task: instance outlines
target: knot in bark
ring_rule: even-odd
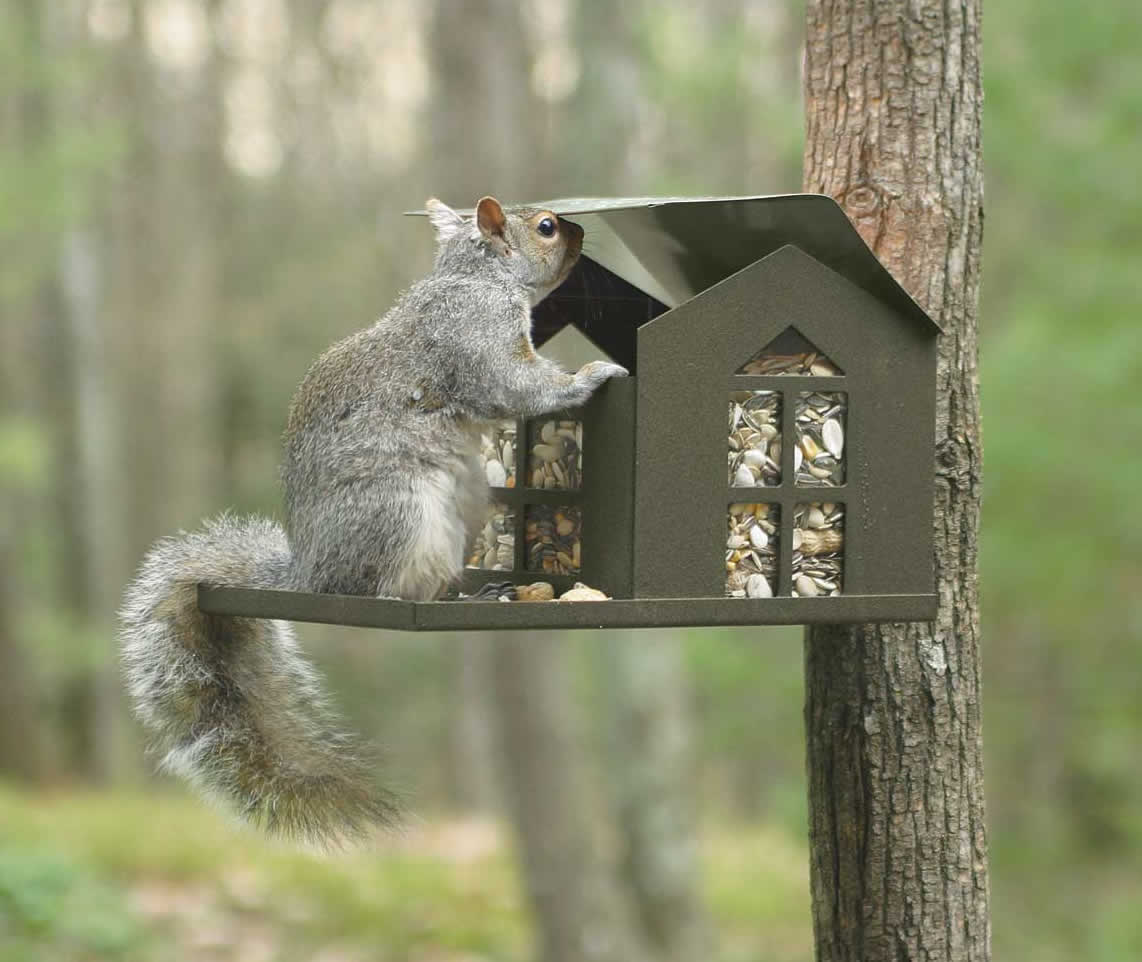
[[[853,219],[875,216],[881,205],[880,191],[868,184],[859,184],[845,192],[841,201],[843,207]]]

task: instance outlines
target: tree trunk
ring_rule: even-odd
[[[457,638],[453,664],[455,682],[452,724],[452,778],[454,801],[460,809],[472,812],[487,813],[495,809],[497,797],[494,767],[494,742],[493,721],[489,695],[489,664],[491,656],[490,644],[495,641],[482,634],[470,633]]]
[[[0,775],[36,779],[46,773],[44,728],[37,703],[39,694],[28,637],[22,632],[31,593],[23,562],[30,543],[29,534],[43,524],[48,500],[35,492],[48,481],[46,465],[28,464],[39,460],[25,450],[36,445],[43,430],[36,392],[50,393],[36,363],[31,363],[50,308],[50,286],[35,255],[21,259],[14,245],[23,230],[18,206],[14,217],[7,207],[0,209],[0,241],[6,252],[0,272],[0,435],[0,704],[3,708],[3,722],[0,726]],[[8,66],[6,76],[17,81],[5,91],[5,109],[0,114],[0,163],[6,170],[15,167],[18,182],[24,179],[22,167],[45,154],[51,139],[48,116],[50,74],[44,75],[42,15],[33,2],[26,0],[0,13],[0,29],[11,30],[11,50],[18,53],[17,63]]]
[[[533,167],[544,168],[534,151],[521,151],[520,130],[529,129],[535,106],[528,82],[528,62],[518,4],[510,0],[474,0],[464,4],[438,4],[431,25],[431,53],[437,89],[430,130],[433,142],[429,158],[433,192],[456,206],[473,206],[481,195],[498,192],[504,202],[522,202],[535,176]],[[456,686],[452,721],[456,801],[470,807],[487,808],[496,797],[495,786],[485,779],[494,766],[490,733],[492,710],[488,702],[487,674],[494,639],[475,634],[461,639],[454,649]]]
[[[66,235],[60,269],[74,362],[76,437],[79,445],[77,466],[87,616],[100,640],[100,652],[92,660],[90,732],[93,775],[109,782],[128,769],[126,722],[113,629],[117,601],[130,569],[126,547],[128,486],[119,432],[121,421],[115,387],[116,353],[100,303],[98,284],[99,267],[93,235],[77,228]]]
[[[161,280],[152,309],[162,321],[154,330],[158,391],[154,398],[162,440],[158,530],[196,526],[204,515],[216,512],[222,503],[222,449],[217,438],[222,417],[219,407],[219,333],[222,231],[220,225],[228,176],[222,154],[223,66],[215,39],[217,0],[202,4],[212,36],[202,63],[188,76],[171,76],[161,65],[152,69],[151,89],[144,94],[154,159],[153,208],[149,213],[155,232],[155,258]]]
[[[437,184],[433,187],[448,204],[472,207],[482,194],[494,193],[506,202],[520,203],[543,177],[543,144],[535,145],[522,132],[531,130],[538,108],[530,90],[528,53],[520,21],[519,5],[512,0],[472,0],[463,4],[439,4],[431,29],[433,69],[438,88],[433,114],[430,167]]]
[[[710,957],[710,929],[697,888],[700,881],[692,788],[691,725],[681,639],[675,635],[628,634],[599,639],[604,684],[609,690],[611,727],[610,766],[607,778],[622,834],[624,877],[632,892],[647,939],[664,959],[686,962]]]
[[[608,865],[600,853],[600,841],[591,816],[582,753],[570,723],[571,709],[565,638],[516,632],[497,637],[493,650],[493,673],[506,791],[518,839],[524,880],[538,928],[539,958],[546,962],[641,962],[647,957],[633,930]]]
[[[804,186],[835,197],[884,264],[946,330],[939,344],[936,481],[935,562],[940,608],[935,623],[814,627],[806,633],[806,685],[812,894],[817,960],[984,960],[989,958],[988,876],[981,759],[977,550],[981,459],[977,373],[977,311],[981,231],[979,0],[884,0],[809,0],[805,76],[807,129]]]
[[[130,511],[129,476],[124,459],[121,383],[122,347],[115,318],[107,312],[103,293],[105,268],[95,231],[86,218],[71,225],[61,238],[57,272],[61,311],[67,335],[70,368],[74,450],[75,533],[78,537],[73,549],[82,567],[80,583],[71,590],[78,596],[80,613],[92,629],[96,647],[83,699],[87,766],[93,777],[110,783],[131,769],[127,712],[123,701],[114,627],[120,593],[130,571],[127,532]],[[45,14],[46,45],[59,58],[84,49],[85,33],[82,4],[66,3]],[[57,91],[49,110],[59,130],[71,130],[95,110],[90,90],[63,86]]]
[[[18,572],[15,557],[24,547],[22,535],[25,499],[3,489],[7,479],[0,477],[0,493],[4,506],[3,516],[11,509],[10,517],[0,516],[0,703],[4,708],[4,720],[0,727],[0,775],[35,780],[43,776],[48,768],[44,754],[41,724],[37,709],[37,689],[24,642],[17,630]]]

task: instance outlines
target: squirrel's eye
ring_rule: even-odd
[[[538,232],[545,237],[552,237],[556,231],[556,225],[554,220],[548,217],[541,220],[537,226]]]

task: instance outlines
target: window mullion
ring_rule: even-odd
[[[781,493],[786,494],[795,492],[794,448],[796,439],[795,384],[784,386],[780,389],[782,418],[781,471]],[[792,595],[792,561],[793,505],[791,499],[784,497],[780,514],[780,535],[778,543],[778,582],[775,595],[785,597]]]

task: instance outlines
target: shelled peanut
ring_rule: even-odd
[[[582,482],[582,454],[583,432],[581,421],[567,419],[561,420],[549,419],[530,422],[528,426],[528,452],[527,481],[529,487],[549,490],[562,489],[579,489]]]
[[[844,505],[828,502],[800,504],[795,508],[792,540],[792,580],[793,596],[800,597],[833,596],[841,594],[843,585],[844,547],[843,527],[844,521]]]

